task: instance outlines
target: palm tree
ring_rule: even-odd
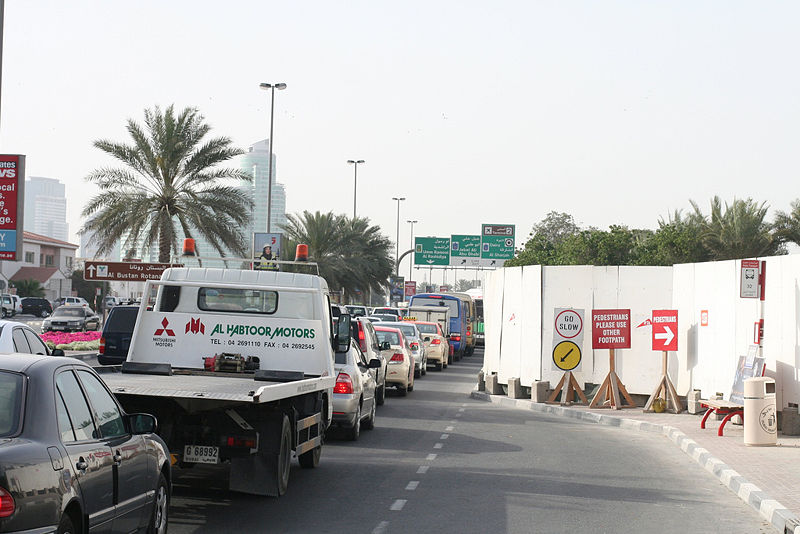
[[[19,280],[10,282],[10,286],[17,289],[17,294],[23,297],[44,297],[44,289],[41,285],[40,282],[34,279],[26,279],[24,280]]]
[[[178,253],[178,225],[186,237],[203,236],[222,257],[227,249],[243,258],[249,249],[247,238],[241,228],[248,228],[253,203],[248,196],[228,180],[251,181],[251,176],[244,171],[216,166],[242,153],[226,136],[202,141],[210,129],[197,109],[187,107],[176,116],[172,105],[163,112],[157,107],[145,110],[145,128],[130,119],[126,124],[133,143],[126,144],[103,140],[96,140],[93,145],[125,165],[121,168],[102,168],[94,171],[85,179],[98,185],[101,192],[89,201],[82,214],[89,219],[80,231],[89,233],[100,254],[109,253],[118,241],[123,240],[123,250],[136,250],[140,242],[145,251],[157,246],[159,262],[169,262],[171,253]]]
[[[724,208],[720,198],[716,195],[710,202],[711,213],[706,218],[694,201],[690,201],[694,209],[694,216],[701,221],[701,241],[713,260],[720,260],[786,254],[781,242],[771,231],[771,225],[764,220],[768,210],[766,202],[759,204],[749,198],[745,200],[735,198],[732,204],[725,203]]]
[[[800,245],[800,199],[791,202],[791,210],[788,214],[782,211],[778,211],[775,216],[773,227],[776,235],[783,243],[790,242]]]
[[[369,290],[384,291],[388,288],[387,278],[392,273],[393,263],[391,256],[392,241],[382,234],[379,227],[370,224],[369,219],[360,217],[352,218],[330,212],[326,213],[304,211],[297,215],[287,215],[288,224],[283,228],[290,242],[308,244],[310,260],[319,263],[320,274],[328,282],[330,289],[343,290],[350,295],[354,295],[359,290],[364,298]]]

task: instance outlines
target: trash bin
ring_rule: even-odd
[[[773,446],[777,444],[777,425],[775,383],[774,379],[766,377],[757,377],[744,380],[744,444],[750,446]]]

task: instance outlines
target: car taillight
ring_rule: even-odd
[[[417,343],[411,343],[410,346],[412,350],[418,350],[419,348],[419,344]]]
[[[441,340],[437,338],[434,338],[431,342],[432,345],[439,345],[441,344]]]
[[[98,353],[100,354],[104,354],[105,346],[105,338],[101,336],[100,340],[99,341],[99,346]]]
[[[451,340],[456,341],[460,341],[461,339],[461,338],[460,334],[453,334],[449,337],[451,337]]]
[[[12,495],[8,491],[1,487],[0,488],[0,517],[8,517],[12,515],[15,510],[15,502]]]
[[[389,361],[389,363],[403,363],[404,361],[404,357],[402,353],[394,353]]]
[[[255,438],[251,438],[234,436],[227,436],[223,441],[227,447],[237,447],[242,448],[257,449],[257,442]]]
[[[340,372],[337,377],[337,380],[333,392],[339,394],[353,394],[353,386],[351,377],[347,373]]]
[[[471,333],[471,326],[468,326],[466,330],[467,335],[470,335]]]

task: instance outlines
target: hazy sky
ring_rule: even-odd
[[[275,133],[276,179],[286,185],[288,213],[318,210],[352,214],[353,170],[346,159],[366,159],[359,169],[358,214],[370,217],[394,240],[397,195],[409,198],[401,205],[400,249],[409,248],[409,219],[418,219],[416,235],[479,233],[481,223],[516,223],[519,246],[534,224],[552,210],[570,212],[579,224],[606,228],[610,223],[655,229],[658,219],[696,199],[704,208],[715,193],[726,199],[752,197],[784,212],[800,193],[797,188],[800,139],[799,3],[795,2],[500,1],[302,2],[169,0],[105,1],[10,0],[6,1],[0,152],[27,154],[27,175],[53,177],[67,184],[69,232],[76,243],[83,203],[96,192],[83,181],[91,169],[112,163],[90,144],[96,139],[127,140],[124,123],[154,105],[198,106],[216,135],[230,136],[242,148],[268,135],[268,93],[258,88],[260,82],[286,82],[289,88],[276,94]]]

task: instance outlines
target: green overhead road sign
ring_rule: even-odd
[[[480,265],[481,249],[481,235],[452,235],[450,242],[450,260],[449,264],[452,266],[457,266],[472,267]]]
[[[513,258],[515,250],[515,225],[497,225],[483,224],[481,236],[481,265],[498,267],[502,266],[505,261]]]
[[[415,265],[424,266],[448,266],[450,258],[450,238],[428,237],[415,237],[415,246],[414,261]]]

